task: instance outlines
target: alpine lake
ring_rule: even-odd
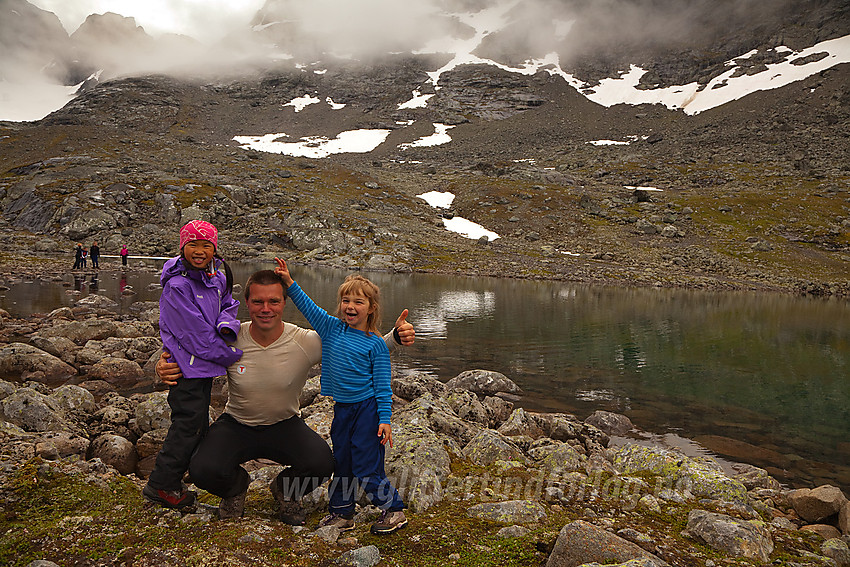
[[[567,412],[583,419],[598,409],[626,414],[639,430],[632,435],[641,442],[678,448],[691,455],[712,455],[724,462],[745,462],[764,468],[783,483],[797,488],[831,484],[850,494],[850,301],[758,293],[619,288],[523,280],[412,274],[363,273],[381,287],[385,330],[405,307],[416,330],[416,345],[396,350],[393,359],[396,371],[427,373],[445,381],[468,369],[484,369],[502,372],[524,390],[516,404],[530,411]],[[125,273],[114,260],[102,259],[100,272],[66,273],[55,281],[13,281],[0,294],[0,306],[17,317],[49,312],[94,292],[116,299],[125,312],[133,301],[155,301],[159,299],[158,272],[163,260],[147,260],[147,269],[140,269],[136,258]],[[317,304],[334,313],[337,288],[349,271],[292,266],[293,276]],[[242,284],[256,269],[273,268],[273,263],[231,263],[235,281]],[[309,327],[294,305],[286,303],[284,320]],[[245,308],[240,306],[240,319],[247,319]]]

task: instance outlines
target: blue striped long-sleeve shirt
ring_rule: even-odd
[[[359,402],[374,396],[377,402],[379,422],[389,425],[392,411],[391,371],[389,351],[384,340],[380,335],[364,332],[353,328],[316,305],[297,283],[293,283],[287,290],[287,294],[322,339],[322,361],[321,394],[333,397],[336,402],[349,403]]]

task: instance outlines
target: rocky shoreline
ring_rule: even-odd
[[[736,463],[730,473],[713,460],[630,441],[610,443],[637,430],[627,417],[599,410],[583,421],[570,414],[528,412],[519,405],[521,390],[502,373],[471,369],[444,383],[426,375],[397,375],[393,377],[395,447],[387,453],[387,472],[403,495],[412,515],[409,528],[387,538],[376,538],[361,528],[344,537],[330,528],[314,529],[328,499],[325,486],[305,498],[310,517],[307,527],[294,529],[275,520],[268,484],[280,468],[268,462],[250,462],[252,479],[245,519],[218,521],[216,513],[217,498],[201,491],[198,506],[183,513],[145,506],[139,493],[169,425],[169,411],[163,391],[154,391],[152,367],[161,346],[157,332],[158,306],[152,302],[135,304],[130,315],[116,315],[116,303],[103,296],[91,295],[68,307],[22,321],[0,311],[0,374],[15,381],[0,381],[0,495],[5,528],[0,539],[0,562],[12,565],[183,565],[190,563],[340,565],[427,565],[442,564],[579,566],[600,564],[635,565],[850,565],[850,503],[838,487],[787,490],[761,468]],[[319,395],[318,377],[311,378],[302,395],[302,413],[308,424],[327,439],[332,417],[332,401]],[[377,511],[363,500],[356,522],[366,526]],[[67,541],[88,541],[88,555]],[[222,395],[217,395],[210,417],[220,412]]]

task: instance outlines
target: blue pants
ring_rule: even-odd
[[[405,507],[397,491],[386,477],[384,469],[384,447],[377,436],[378,427],[377,402],[373,396],[363,401],[354,403],[335,403],[331,434],[335,464],[333,479],[329,488],[330,496],[329,512],[350,516],[354,512],[356,495],[358,485],[365,491],[374,505],[382,509],[392,511],[401,510]]]

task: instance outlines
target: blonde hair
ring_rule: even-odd
[[[338,298],[337,315],[343,317],[342,298],[345,295],[363,295],[370,302],[370,307],[374,308],[367,318],[367,332],[378,333],[381,323],[380,291],[378,286],[366,278],[360,275],[349,275],[340,286],[338,290]]]

